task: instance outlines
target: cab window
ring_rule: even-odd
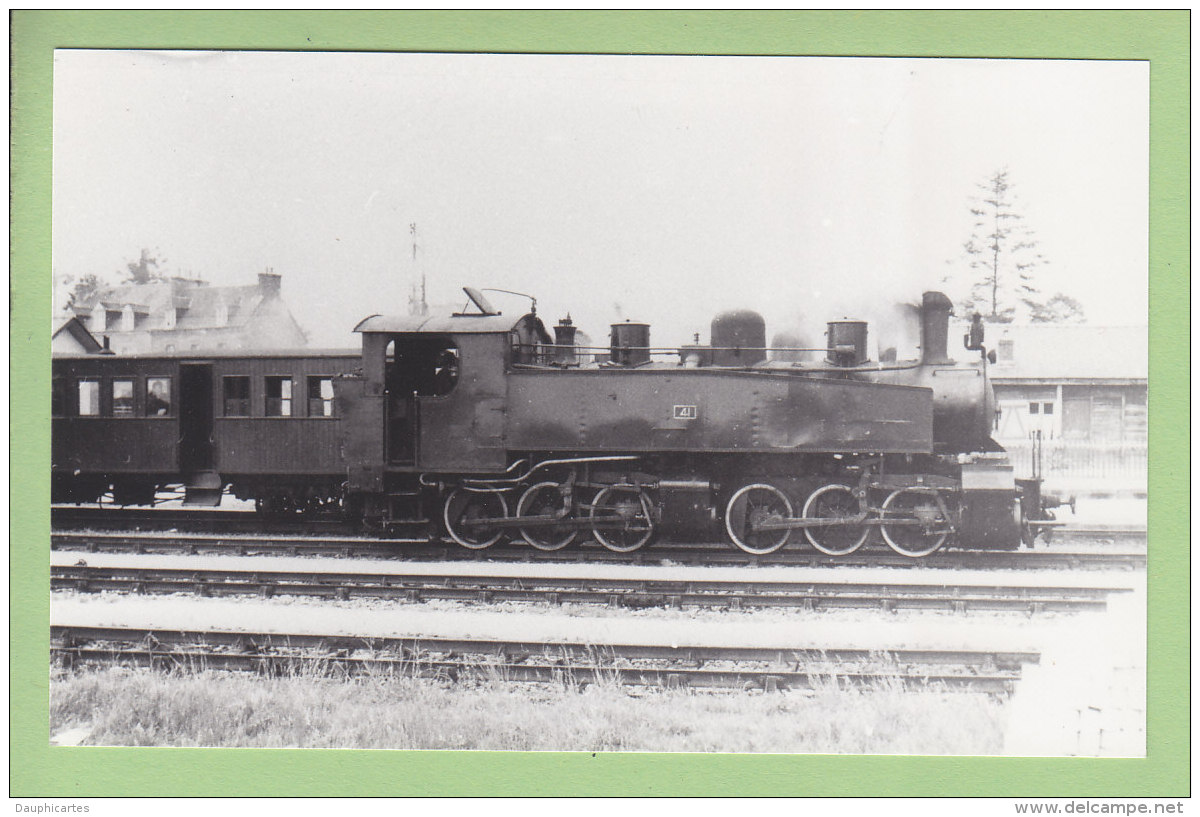
[[[431,336],[412,339],[400,336],[388,345],[385,369],[385,383],[389,394],[405,399],[414,393],[423,397],[434,397],[447,395],[454,389],[459,379],[460,353],[450,337],[442,336]]]
[[[459,370],[459,360],[457,348],[446,348],[437,353],[434,359],[432,387],[430,392],[431,396],[440,396],[448,394],[453,390],[458,380]]]

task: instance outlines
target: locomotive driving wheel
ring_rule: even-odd
[[[508,514],[507,504],[501,493],[470,491],[458,487],[448,495],[443,507],[443,516],[447,532],[455,542],[464,547],[476,550],[487,548],[499,541],[503,535],[503,530],[487,525],[471,524],[475,520],[505,518]]]
[[[637,487],[612,485],[605,488],[598,493],[590,509],[590,516],[594,523],[593,534],[599,543],[609,550],[622,553],[633,552],[647,544],[653,536],[655,529],[651,516],[649,499],[643,491]],[[594,525],[598,522],[605,524]]]
[[[805,502],[803,517],[807,519],[830,520],[851,520],[863,516],[859,500],[851,488],[840,484],[828,484],[814,491]],[[811,545],[822,553],[834,556],[848,555],[858,549],[866,540],[869,530],[866,525],[846,521],[835,524],[809,527],[805,528],[806,537]]]
[[[786,495],[772,485],[755,483],[744,486],[731,497],[726,509],[725,524],[728,535],[734,544],[745,552],[756,555],[770,554],[781,548],[787,543],[791,531],[787,528],[776,530],[761,530],[756,527],[764,523],[784,521],[792,516],[792,506]]]
[[[569,517],[571,509],[565,506],[567,501],[558,483],[550,481],[535,484],[525,491],[518,502],[517,517],[533,516],[556,520],[563,520]],[[573,542],[577,534],[575,529],[547,522],[543,524],[520,528],[521,537],[534,548],[545,551],[555,551],[563,548]]]
[[[881,505],[884,521],[880,529],[884,539],[893,550],[902,555],[915,558],[931,554],[943,545],[952,529],[949,515],[941,498],[935,489],[924,487],[912,487],[894,490]],[[892,524],[888,524],[888,519],[895,520]]]

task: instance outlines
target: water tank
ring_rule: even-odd
[[[611,325],[610,361],[624,365],[637,365],[649,362],[650,358],[650,328],[649,324],[627,320],[624,322]]]
[[[711,344],[713,348],[713,360],[716,365],[735,366],[748,366],[764,361],[766,356],[765,348],[766,344],[765,323],[761,315],[751,310],[732,310],[720,313],[711,321]]]

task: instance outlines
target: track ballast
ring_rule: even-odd
[[[776,690],[897,683],[905,688],[1011,694],[1023,665],[1039,663],[1038,653],[964,650],[888,650],[788,647],[672,646],[648,644],[611,644],[473,639],[356,637],[332,634],[225,631],[173,631],[135,628],[51,626],[52,656],[60,666],[128,665],[180,671],[241,670],[277,675],[314,669],[326,673],[397,673],[407,677],[431,677],[458,682],[472,678],[584,684],[604,681],[648,686]]]
[[[182,593],[205,596],[294,596],[347,600],[356,598],[389,599],[413,602],[440,600],[480,604],[515,602],[553,604],[594,604],[630,608],[665,607],[735,610],[764,608],[818,610],[856,608],[891,610],[912,609],[964,613],[969,611],[1070,612],[1106,609],[1108,594],[1124,592],[1125,588],[859,582],[847,579],[835,582],[739,580],[662,580],[493,575],[302,572],[250,569],[209,569],[76,565],[51,568],[51,589],[146,594]]]
[[[764,556],[752,556],[722,543],[659,544],[632,554],[617,554],[591,542],[551,553],[517,545],[498,545],[483,551],[467,550],[454,545],[423,540],[383,541],[362,537],[337,537],[139,532],[78,532],[56,531],[50,535],[53,550],[117,553],[159,553],[357,557],[431,561],[474,561],[621,564],[663,564],[726,566],[866,567],[871,566],[913,568],[1009,570],[1014,569],[1099,569],[1140,570],[1146,567],[1146,552],[1044,548],[1034,550],[987,552],[948,549],[917,559],[903,557],[887,548],[865,548],[847,556],[827,556],[798,545]]]

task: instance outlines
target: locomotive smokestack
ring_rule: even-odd
[[[555,336],[555,350],[554,361],[561,364],[573,364],[577,362],[577,357],[575,348],[577,327],[573,325],[569,313],[565,318],[561,319],[554,328]]]
[[[921,358],[923,363],[947,363],[952,362],[948,356],[948,327],[952,304],[950,300],[943,292],[930,291],[923,294],[921,317]]]

